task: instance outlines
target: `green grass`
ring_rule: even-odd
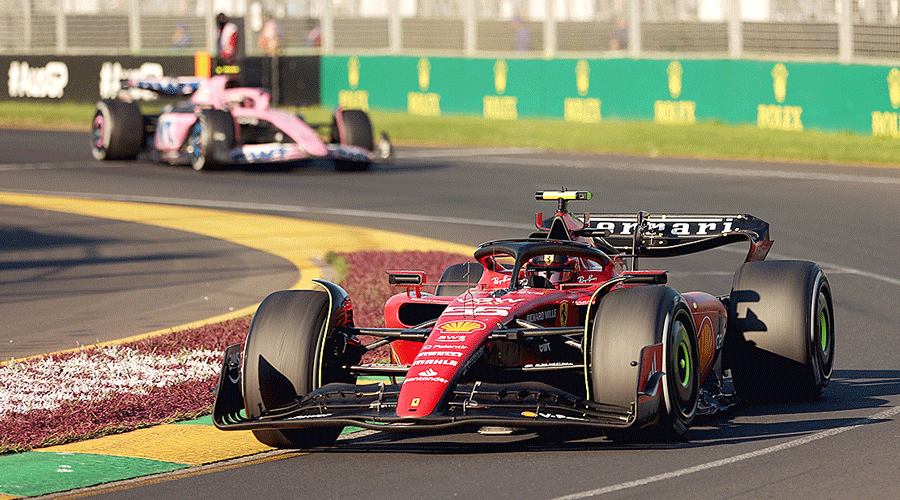
[[[753,125],[739,126],[708,122],[686,125],[662,125],[646,122],[605,121],[597,124],[576,124],[550,119],[522,119],[515,121],[499,121],[467,116],[416,117],[400,112],[371,111],[375,129],[387,131],[397,145],[449,145],[516,146],[542,148],[550,150],[697,158],[731,158],[800,161],[882,166],[895,166],[900,156],[900,141],[890,138],[878,138],[850,133],[833,133],[817,131],[790,132],[762,130]],[[59,103],[38,104],[15,102],[0,102],[0,128],[35,128],[88,131],[94,104]],[[312,123],[329,121],[329,110],[318,108],[299,109]]]

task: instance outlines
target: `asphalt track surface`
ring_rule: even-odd
[[[563,187],[592,190],[596,197],[582,209],[599,212],[637,212],[750,213],[771,223],[775,245],[769,257],[811,260],[822,264],[834,290],[837,322],[837,355],[834,377],[823,397],[816,402],[749,407],[691,427],[684,442],[662,446],[616,446],[599,436],[552,443],[530,434],[495,436],[450,433],[423,436],[387,433],[352,435],[333,448],[308,452],[269,452],[253,457],[82,493],[96,498],[535,498],[900,498],[900,360],[896,329],[900,315],[900,281],[896,247],[900,237],[900,170],[859,167],[570,155],[522,149],[400,148],[396,164],[365,173],[335,173],[326,163],[276,172],[240,168],[211,174],[141,163],[96,163],[88,157],[86,134],[4,131],[0,133],[0,181],[1,191],[191,206],[335,223],[422,235],[472,246],[484,240],[527,234],[536,211],[552,212],[553,206],[533,200],[533,191]],[[7,264],[29,260],[23,249],[5,249],[1,277],[5,323],[3,336],[25,324],[17,321],[59,299],[61,308],[121,294],[134,311],[154,303],[154,322],[173,324],[199,319],[211,312],[182,308],[206,286],[255,291],[235,284],[259,281],[260,296],[297,278],[284,260],[191,235],[31,209],[0,207],[0,231],[31,235],[39,254],[30,266]],[[656,263],[671,271],[670,285],[727,294],[732,274],[743,256],[737,248]],[[46,319],[47,335],[39,347],[68,347],[79,334],[79,310]],[[140,318],[125,303],[111,302],[106,323],[115,327]],[[215,310],[254,303],[250,296],[233,297],[214,306]],[[106,259],[106,249],[146,257]],[[93,246],[104,250],[101,259],[76,253]],[[63,263],[63,272],[38,273],[38,267]],[[190,282],[184,296],[164,292]],[[83,276],[91,276],[94,287],[78,287]],[[44,279],[63,275],[59,288]],[[232,259],[227,266],[214,265],[221,258]],[[100,307],[90,313],[103,323]]]

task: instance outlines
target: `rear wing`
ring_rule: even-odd
[[[711,249],[737,242],[748,241],[750,246],[745,262],[764,260],[773,242],[769,236],[769,223],[750,215],[650,214],[646,212],[635,214],[583,214],[586,227],[578,232],[582,235],[600,238],[620,252],[629,254],[635,259],[634,268],[638,257],[674,257]]]
[[[196,77],[162,77],[160,78],[131,78],[121,80],[121,87],[124,91],[130,88],[135,88],[155,92],[159,94],[173,96],[187,96],[192,94],[198,90],[202,84],[207,82],[210,78]]]

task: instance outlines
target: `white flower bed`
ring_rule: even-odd
[[[119,346],[109,346],[94,350],[88,350],[61,361],[45,358],[15,362],[0,368],[0,419],[12,413],[22,413],[32,410],[53,410],[65,402],[83,402],[101,399],[115,393],[146,394],[152,387],[163,387],[186,381],[206,379],[217,374],[221,366],[222,352],[206,350],[187,351],[181,354],[162,356]]]

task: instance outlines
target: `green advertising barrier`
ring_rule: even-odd
[[[514,120],[520,117],[557,118],[575,122],[595,123],[604,120],[641,120],[670,124],[716,121],[732,124],[755,124],[761,128],[790,131],[811,129],[899,137],[898,112],[900,105],[900,70],[890,67],[808,63],[791,63],[733,60],[530,59],[477,59],[442,57],[374,56],[328,56],[321,59],[321,104],[365,109],[369,107],[426,116],[451,115],[477,115],[490,119]]]

